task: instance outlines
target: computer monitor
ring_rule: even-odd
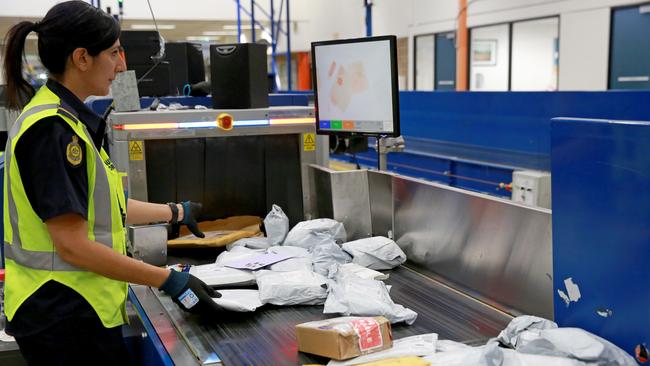
[[[400,136],[396,41],[396,36],[379,36],[364,38],[315,42],[311,43],[313,81],[317,122],[317,133],[322,134],[390,136]]]

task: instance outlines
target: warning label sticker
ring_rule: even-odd
[[[315,151],[316,147],[316,138],[314,133],[307,133],[303,134],[303,145],[304,151]]]
[[[359,347],[361,351],[364,351],[384,346],[383,345],[383,341],[381,331],[378,323],[375,319],[371,318],[362,318],[351,322],[352,325],[359,338]]]
[[[133,140],[135,141],[129,141],[129,160],[135,161],[139,161],[143,160],[143,141],[137,140]]]

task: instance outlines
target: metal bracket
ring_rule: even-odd
[[[404,150],[405,146],[405,142],[403,136],[389,137],[384,136],[377,139],[377,147],[379,167],[379,171],[387,171],[387,154],[390,152],[400,152]]]

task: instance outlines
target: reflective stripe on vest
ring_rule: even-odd
[[[12,243],[4,242],[4,252],[6,257],[25,267],[42,270],[59,271],[85,271],[62,260],[56,251],[37,251],[27,250],[22,247],[18,222],[19,218],[11,187],[7,188],[7,199],[12,229]],[[111,211],[110,188],[105,166],[99,151],[94,147],[95,163],[95,182],[93,194],[95,218],[91,228],[96,241],[108,247],[113,248]],[[70,113],[62,109],[56,104],[37,105],[24,112],[14,124],[9,134],[5,158],[5,169],[7,176],[7,182],[11,182],[11,172],[12,148],[13,140],[19,132],[25,119],[35,114],[51,109],[58,109],[57,112],[64,115],[82,126],[84,132],[89,141],[93,141],[85,126]]]

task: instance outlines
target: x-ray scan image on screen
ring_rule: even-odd
[[[354,39],[318,42],[312,43],[312,60],[314,79],[314,89],[317,119],[317,131],[322,134],[354,134],[399,136],[399,109],[397,83],[396,44],[396,36],[381,36]]]

